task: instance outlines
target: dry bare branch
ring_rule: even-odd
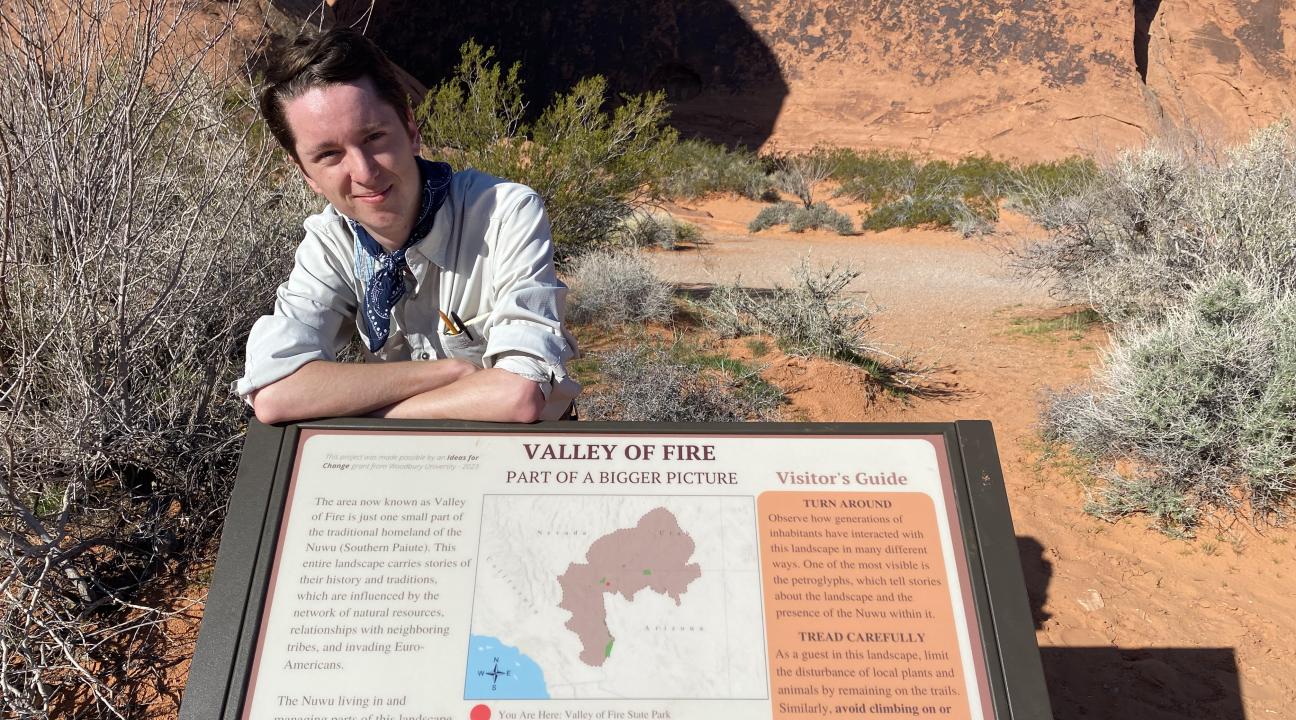
[[[252,321],[265,310],[288,267],[310,199],[297,180],[277,165],[267,132],[255,124],[247,68],[224,62],[239,4],[201,4],[185,0],[0,0],[0,286],[0,549],[0,716],[148,717],[144,684],[161,677],[170,643],[168,619],[193,602],[174,600],[190,566],[208,552],[222,515],[247,410],[227,389],[240,370],[242,345]]]

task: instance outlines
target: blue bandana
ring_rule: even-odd
[[[409,238],[399,250],[389,254],[357,221],[347,218],[359,246],[370,258],[373,270],[365,285],[365,295],[362,308],[362,318],[370,352],[377,352],[388,341],[391,311],[403,296],[405,289],[402,275],[407,266],[405,256],[407,250],[431,231],[436,213],[447,197],[453,172],[449,164],[416,158],[422,183],[422,195],[419,212]]]

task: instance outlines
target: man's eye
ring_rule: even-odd
[[[338,151],[326,151],[320,153],[316,155],[315,160],[317,162],[323,162],[332,159],[338,155]]]
[[[380,131],[372,133],[366,137],[366,142],[376,140],[384,136],[386,134]]]

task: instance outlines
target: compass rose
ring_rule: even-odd
[[[480,677],[492,677],[491,692],[496,691],[498,682],[501,677],[512,677],[512,670],[501,670],[499,667],[499,657],[493,657],[493,667],[490,671],[484,670],[478,670],[476,674]]]

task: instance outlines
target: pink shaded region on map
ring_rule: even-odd
[[[700,565],[688,562],[695,549],[694,541],[681,529],[675,516],[666,508],[657,508],[643,515],[634,528],[617,530],[594,541],[585,555],[586,564],[573,563],[558,579],[563,592],[559,607],[573,614],[565,626],[579,637],[582,644],[581,660],[592,667],[602,666],[611,652],[614,639],[607,625],[604,594],[620,594],[630,601],[641,590],[646,588],[669,597],[678,605],[689,584],[701,575]]]

